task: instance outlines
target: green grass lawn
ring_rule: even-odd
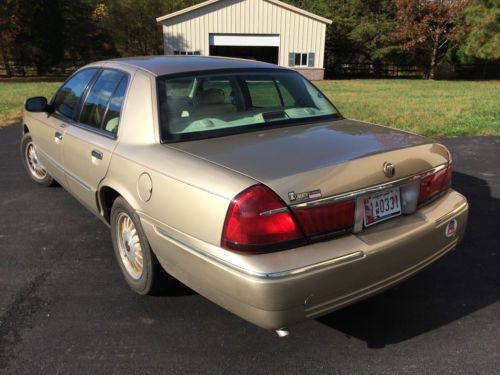
[[[406,80],[341,80],[320,82],[316,84],[333,101],[345,117],[383,124],[421,134],[433,136],[446,135],[500,135],[500,83],[494,82],[434,81]],[[25,98],[39,95],[51,97],[61,83],[55,82],[29,82],[25,83],[0,81],[0,123],[10,122],[20,118]]]
[[[0,124],[12,122],[18,120],[22,115],[25,98],[36,96],[44,96],[50,99],[61,84],[61,82],[12,82],[0,81]]]
[[[500,135],[500,83],[492,81],[479,82],[459,81],[388,80],[345,80],[320,82],[316,85],[331,99],[345,117],[357,119],[385,125],[429,136],[488,135]]]

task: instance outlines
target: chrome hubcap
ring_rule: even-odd
[[[137,280],[142,276],[143,270],[143,253],[137,230],[132,220],[128,214],[124,212],[119,214],[117,219],[116,234],[121,260],[128,273],[133,279]]]
[[[32,175],[37,179],[41,180],[45,178],[47,173],[43,166],[38,159],[33,143],[29,142],[26,148],[26,153],[25,157],[26,157],[27,164]]]

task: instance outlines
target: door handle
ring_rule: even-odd
[[[103,158],[103,153],[100,151],[96,150],[92,150],[91,155],[94,158],[98,158],[96,159],[102,160]]]
[[[55,132],[54,138],[56,143],[60,143],[61,142],[63,138],[63,134],[59,132]]]

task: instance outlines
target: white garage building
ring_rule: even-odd
[[[164,46],[165,54],[182,55],[202,55],[236,57],[259,60],[293,68],[312,80],[321,80],[324,76],[324,57],[326,26],[332,21],[277,0],[209,0],[197,5],[157,18],[157,22],[163,25]]]

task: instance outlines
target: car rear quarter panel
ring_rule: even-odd
[[[118,135],[118,144],[112,157],[108,172],[100,187],[109,187],[117,191],[138,213],[142,220],[154,221],[158,227],[170,228],[215,245],[219,245],[227,208],[232,198],[247,187],[253,185],[256,181],[212,163],[164,146],[159,143],[156,108],[155,77],[138,70],[133,79],[125,102]],[[139,195],[138,187],[139,177],[146,173],[151,180],[151,199],[145,199]]]
[[[171,150],[160,145],[132,145],[120,143],[113,156],[108,174],[103,184],[117,190],[136,209],[143,220],[149,220],[159,227],[168,228],[181,232],[215,245],[219,245],[226,213],[231,199],[241,191],[254,184],[255,181],[174,150]],[[139,177],[144,173],[148,174],[152,182],[151,197],[147,202],[139,197],[138,186]]]

